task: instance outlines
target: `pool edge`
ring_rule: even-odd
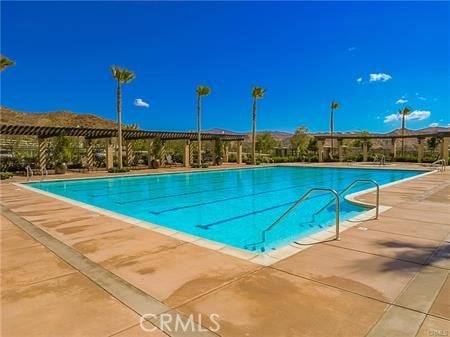
[[[276,250],[263,253],[253,252],[193,235],[171,229],[164,226],[158,225],[114,212],[55,194],[35,188],[29,185],[30,181],[20,183],[16,181],[13,185],[77,206],[124,222],[193,244],[208,249],[264,266],[269,266],[298,253],[321,242],[333,240],[336,234],[333,226],[305,237],[302,236],[290,243]],[[371,192],[376,188],[369,188],[345,196],[344,199],[348,202],[365,207],[372,208],[344,221],[340,225],[340,233],[374,217],[376,205],[356,200],[357,196]],[[388,187],[431,174],[436,173],[436,169],[432,171],[428,170],[420,174],[389,183],[381,185],[380,189]],[[390,209],[392,207],[379,204],[379,211],[380,214]],[[171,173],[154,173],[157,174],[166,174],[185,173],[190,171],[179,171]],[[264,167],[275,167],[284,165],[268,165]],[[208,172],[215,172],[219,170],[205,170]],[[136,176],[150,175],[148,174],[141,174]],[[79,178],[75,180],[81,180],[87,178]],[[205,171],[195,171],[200,173]],[[95,177],[90,179],[95,179],[100,177]],[[68,179],[60,179],[59,181]]]

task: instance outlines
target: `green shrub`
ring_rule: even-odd
[[[394,161],[399,162],[417,162],[417,156],[416,154],[408,153],[404,153],[403,155],[399,155],[395,157]]]
[[[301,162],[302,160],[303,159],[295,156],[285,156],[283,157],[272,157],[272,161],[275,163],[284,163],[297,162]]]
[[[200,165],[197,163],[193,163],[192,165],[191,163],[191,168],[208,168],[209,166],[209,164],[207,163],[203,163]]]
[[[129,172],[129,169],[124,167],[124,168],[121,169],[117,167],[114,167],[107,170],[109,171],[107,172],[112,173],[122,173]]]
[[[10,178],[14,175],[12,173],[8,172],[0,172],[0,180],[5,180]]]

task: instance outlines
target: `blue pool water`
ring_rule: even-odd
[[[104,209],[190,234],[244,249],[253,250],[262,250],[275,249],[295,240],[334,225],[335,216],[333,204],[313,218],[315,213],[332,199],[331,194],[315,193],[268,233],[265,242],[261,242],[262,231],[269,226],[302,195],[312,187],[333,188],[339,193],[355,179],[373,179],[381,185],[423,173],[422,171],[297,167],[264,167],[252,169],[221,170],[217,171],[107,178],[29,183],[32,187]],[[343,221],[367,209],[346,202],[342,199],[340,216]],[[369,184],[358,184],[349,193],[373,187]]]

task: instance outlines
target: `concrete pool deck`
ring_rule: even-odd
[[[201,315],[203,327],[211,326],[208,316],[216,312],[221,327],[219,331],[190,334],[218,336],[429,336],[450,331],[450,281],[448,276],[450,267],[450,171],[415,178],[381,190],[381,204],[393,207],[380,215],[380,219],[366,221],[342,233],[342,241],[310,242],[311,247],[270,266],[263,266],[145,229],[41,194],[20,188],[10,182],[3,182],[0,200],[3,207],[1,220],[2,336],[189,336],[180,332],[144,332],[139,325],[139,315],[144,313],[163,314]],[[360,201],[373,202],[373,192],[358,197]],[[417,165],[398,165],[389,168],[422,168]],[[87,174],[70,174],[72,178]],[[151,321],[158,326],[158,319]]]

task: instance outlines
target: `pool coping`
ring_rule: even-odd
[[[275,250],[262,253],[253,252],[228,245],[172,229],[111,211],[105,209],[48,192],[27,185],[33,182],[43,182],[43,180],[37,181],[30,181],[13,183],[16,187],[20,187],[94,212],[146,229],[186,242],[260,265],[265,266],[269,266],[317,244],[323,242],[335,240],[336,234],[335,227],[331,226],[323,230],[307,236],[298,239]],[[362,222],[374,219],[376,210],[374,204],[357,200],[358,196],[374,191],[377,187],[374,187],[346,195],[344,199],[348,202],[365,207],[372,208],[340,223],[340,228],[339,232],[341,233],[362,223]],[[392,186],[437,172],[436,170],[427,170],[426,172],[385,184],[380,185],[380,190],[384,188]],[[101,176],[99,177],[89,177],[66,179],[45,180],[45,182],[59,181],[112,178],[111,176]],[[140,176],[185,173],[192,173],[192,171],[186,171],[148,173],[132,175],[133,176]],[[304,167],[307,165],[267,165],[263,167]],[[379,215],[392,207],[379,204]],[[208,170],[194,171],[199,173],[210,172],[225,171],[229,169],[218,169],[216,170]],[[332,167],[334,168],[355,169],[353,166]],[[248,167],[230,168],[233,169],[250,169],[256,167]],[[323,168],[323,166],[308,166],[306,167],[312,167]],[[130,175],[122,175],[119,177],[130,177]],[[422,171],[417,169],[409,169],[413,171]],[[363,169],[377,169],[368,167]],[[366,230],[362,226],[360,230]],[[112,176],[114,178],[120,176]]]

